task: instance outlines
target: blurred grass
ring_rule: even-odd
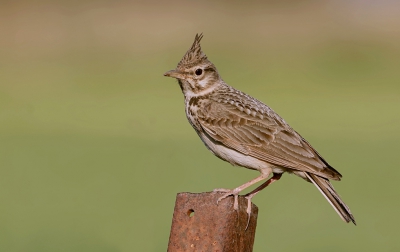
[[[362,4],[358,2],[311,1],[257,2],[245,5],[239,1],[199,2],[177,1],[162,5],[155,2],[110,2],[106,1],[68,2],[8,2],[0,11],[0,87],[0,224],[0,251],[157,251],[166,250],[176,192],[182,191],[201,192],[221,187],[232,188],[258,175],[248,170],[230,166],[209,154],[186,120],[182,95],[175,81],[161,76],[166,71],[174,68],[191,43],[196,32],[204,32],[203,48],[226,82],[260,99],[273,108],[318,149],[323,156],[344,175],[343,181],[334,185],[355,214],[358,226],[345,225],[313,186],[296,177],[287,175],[253,200],[260,208],[255,251],[353,251],[397,250],[398,197],[400,102],[400,38],[397,33],[400,21],[392,2]]]

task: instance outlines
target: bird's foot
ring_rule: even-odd
[[[217,201],[217,205],[222,200],[228,197],[229,196],[233,195],[234,197],[234,210],[239,210],[238,203],[238,195],[240,191],[239,191],[235,189],[231,190],[227,189],[219,188],[218,189],[214,189],[213,192],[224,192],[224,194],[220,197],[219,197]]]
[[[252,197],[256,194],[251,194],[245,197],[246,198],[248,202],[248,206],[247,207],[246,212],[248,216],[247,224],[245,229],[246,231],[249,225],[251,212],[252,207],[252,203],[251,201]]]

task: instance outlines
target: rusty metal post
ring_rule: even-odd
[[[220,201],[218,205],[216,204],[217,200],[223,193],[208,192],[206,193],[180,193],[177,195],[168,247],[168,252],[197,251],[214,251],[251,252],[253,248],[258,212],[258,207],[253,204],[252,211],[249,224],[247,230],[246,228],[248,217],[246,212],[247,206],[247,200],[243,196],[239,196],[239,211],[233,210],[234,197],[229,197]]]

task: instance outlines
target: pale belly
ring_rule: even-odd
[[[241,153],[237,151],[215,142],[211,140],[205,135],[201,135],[200,137],[208,148],[218,157],[232,164],[232,165],[236,165],[251,169],[257,170],[264,173],[268,170],[277,173],[283,173],[286,169],[275,166],[269,163],[247,155]]]

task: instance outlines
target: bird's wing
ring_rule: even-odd
[[[296,132],[281,118],[274,112],[265,105],[263,105],[267,110],[242,107],[234,104],[212,101],[208,106],[204,106],[205,109],[198,112],[198,121],[205,133],[216,141],[220,142],[230,148],[247,155],[260,159],[277,166],[302,171],[310,172],[317,175],[331,179],[340,179],[340,174],[334,169]]]

